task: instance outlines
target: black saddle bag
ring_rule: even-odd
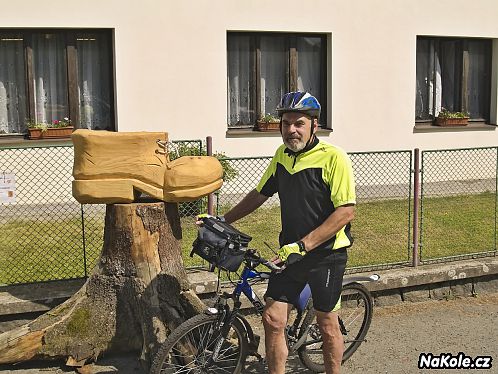
[[[198,229],[198,236],[194,242],[190,256],[197,254],[212,265],[211,270],[215,267],[228,271],[233,272],[237,271],[243,261],[248,244],[253,238],[241,232],[232,226],[213,217],[203,218],[203,226]]]

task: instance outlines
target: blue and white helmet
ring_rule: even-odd
[[[312,117],[319,118],[321,108],[320,104],[317,99],[308,92],[303,92],[298,91],[294,92],[285,93],[276,109],[279,116],[281,117],[284,113],[289,112],[298,112],[303,113]]]

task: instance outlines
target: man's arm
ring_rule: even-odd
[[[347,224],[352,221],[355,215],[355,205],[351,204],[347,204],[339,207],[318,227],[300,240],[304,243],[306,251],[310,251],[334,236]]]
[[[268,198],[268,197],[260,193],[255,189],[254,189],[245,196],[242,201],[241,201],[229,211],[224,215],[225,221],[230,224],[242,218],[251,213],[263,204]]]

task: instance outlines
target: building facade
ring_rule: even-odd
[[[4,2],[0,16],[0,143],[30,145],[23,137],[28,123],[52,123],[69,117],[73,126],[118,131],[167,131],[172,139],[197,139],[212,136],[215,149],[233,157],[271,155],[281,142],[278,132],[256,131],[258,117],[273,113],[281,93],[291,90],[308,90],[320,99],[323,106],[319,136],[351,152],[385,150],[484,147],[497,145],[498,69],[498,3],[491,0],[461,1],[323,0],[310,2],[290,1],[151,1],[102,1],[70,2],[58,0],[43,2],[26,1]],[[434,120],[443,109],[453,112],[466,112],[469,117],[469,125],[452,127],[434,126]]]

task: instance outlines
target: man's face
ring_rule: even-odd
[[[316,120],[312,125],[312,120],[309,116],[296,112],[283,113],[282,120],[282,135],[283,141],[287,148],[295,152],[301,151],[305,146],[311,135],[311,128],[313,125],[313,134],[316,130],[317,124]]]

